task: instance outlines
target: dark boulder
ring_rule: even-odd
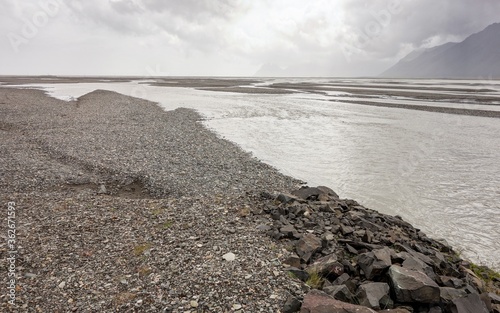
[[[357,292],[356,296],[358,300],[360,305],[366,306],[371,308],[377,310],[384,308],[393,308],[393,302],[389,295],[390,288],[387,283],[377,282],[373,282],[360,285]]]
[[[293,191],[292,194],[294,196],[304,200],[309,200],[313,199],[313,200],[317,199],[319,195],[323,193],[320,189],[313,187],[303,187],[303,188]]]
[[[373,251],[361,254],[358,257],[358,263],[365,275],[366,279],[372,279],[375,277],[383,274],[385,270],[391,266],[391,250],[388,248],[383,248],[381,249],[373,250]]]
[[[478,294],[471,294],[465,297],[453,300],[451,308],[451,313],[489,313],[489,312],[484,302],[483,302]]]
[[[286,300],[283,306],[283,308],[282,312],[285,313],[294,313],[299,311],[301,307],[302,303],[301,304],[300,300],[295,297],[290,295]]]
[[[445,303],[451,303],[454,299],[466,297],[467,293],[463,290],[461,289],[457,289],[449,287],[440,287],[440,297],[442,302]]]
[[[323,287],[323,291],[337,300],[350,303],[354,303],[353,302],[354,297],[349,288],[345,285],[337,285],[333,286]]]
[[[310,276],[310,274],[306,271],[302,270],[298,268],[292,267],[290,267],[286,269],[292,276],[294,276],[300,280],[304,282],[308,280]]]
[[[338,277],[344,273],[344,266],[337,261],[337,257],[335,254],[331,254],[317,260],[311,265],[308,268],[309,272],[315,272],[319,274],[324,277],[332,277],[333,280]]]
[[[304,298],[304,299],[300,313],[375,313],[377,312],[367,307],[356,305],[350,304],[345,302],[339,301],[321,291],[317,290],[311,290]]]
[[[305,263],[309,262],[309,261],[313,254],[320,250],[322,247],[322,240],[317,237],[311,234],[305,234],[301,239],[297,241],[296,246],[296,251],[299,256]]]
[[[390,267],[388,272],[396,299],[398,302],[407,303],[417,302],[418,303],[438,303],[440,299],[440,290],[437,284],[424,273],[403,268],[399,266],[394,265]]]

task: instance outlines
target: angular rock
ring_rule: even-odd
[[[366,278],[370,280],[371,279],[382,274],[385,270],[391,266],[391,250],[388,248],[381,248],[383,249],[374,250],[371,252],[363,253],[358,256],[358,263],[364,273]]]
[[[340,230],[343,236],[345,236],[354,232],[354,229],[350,226],[346,226],[348,225],[341,224],[340,226]]]
[[[308,280],[310,276],[308,272],[294,267],[290,267],[285,270],[287,271],[300,280],[304,282]]]
[[[402,264],[403,267],[411,270],[424,272],[424,273],[432,279],[435,280],[437,276],[431,266],[419,259],[407,254],[408,255]]]
[[[490,299],[493,304],[500,304],[500,296],[496,294],[492,293],[488,293],[488,295]]]
[[[445,303],[451,303],[454,299],[466,297],[468,295],[467,294],[464,290],[447,287],[440,287],[440,297],[442,302]]]
[[[444,276],[440,276],[439,278],[444,286],[446,287],[459,288],[463,286],[464,284],[464,282],[460,279],[454,277]]]
[[[388,272],[396,299],[398,302],[409,303],[413,302],[426,303],[438,303],[440,299],[440,291],[438,285],[424,273],[410,270],[404,268],[399,266],[394,265],[390,267]]]
[[[283,306],[283,308],[282,312],[285,313],[294,313],[299,311],[301,307],[302,303],[295,297],[291,295],[290,294],[286,300]]]
[[[223,255],[222,258],[226,260],[227,261],[234,261],[236,258],[235,254],[230,252],[228,253]]]
[[[299,257],[295,254],[291,254],[284,262],[283,260],[283,264],[289,265],[290,267],[294,267],[299,268],[301,264],[300,263],[300,257]]]
[[[293,195],[282,193],[283,194],[279,194],[276,199],[278,201],[285,204],[290,203],[298,199]]]
[[[343,284],[350,279],[350,278],[349,274],[345,273],[341,275],[338,278],[333,281],[333,285],[341,285]]]
[[[299,236],[299,235],[297,231],[293,225],[286,225],[280,228],[280,233],[286,238],[298,238]]]
[[[314,253],[315,253],[321,249],[322,245],[321,239],[311,234],[305,234],[296,244],[296,251],[299,256],[303,261],[307,263],[310,259]]]
[[[451,313],[489,313],[488,309],[478,294],[471,294],[465,297],[453,300],[451,308]]]
[[[317,189],[321,191],[323,193],[336,199],[339,199],[339,197],[333,190],[328,187],[324,186],[318,186]]]
[[[332,277],[336,278],[344,273],[344,266],[337,261],[337,257],[334,253],[326,256],[319,259],[307,268],[325,277]]]
[[[360,305],[366,306],[376,310],[384,309],[393,307],[393,302],[390,297],[389,293],[390,289],[388,283],[374,282],[370,283],[363,284],[359,286],[358,291],[356,295]]]
[[[106,185],[101,184],[103,185],[100,185],[99,190],[98,189],[97,194],[107,194],[108,192],[105,186]]]
[[[304,187],[300,189],[293,191],[292,194],[293,195],[299,198],[304,200],[317,199],[318,196],[323,193],[320,189],[313,187]]]
[[[351,304],[336,300],[330,296],[318,290],[312,290],[305,296],[300,313],[376,313],[376,311],[366,307]]]
[[[346,285],[335,285],[337,286],[332,286],[324,287],[323,290],[325,293],[331,296],[335,299],[341,301],[351,303],[353,303],[354,296]]]

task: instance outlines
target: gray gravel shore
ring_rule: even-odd
[[[42,91],[0,88],[0,200],[7,213],[7,202],[15,202],[16,242],[16,307],[8,305],[7,225],[3,223],[1,229],[0,257],[1,279],[0,311],[39,312],[234,312],[278,312],[288,293],[300,293],[300,287],[283,274],[280,260],[288,253],[258,229],[258,225],[273,224],[265,215],[253,216],[249,212],[262,209],[258,200],[260,191],[284,191],[296,187],[299,182],[284,175],[206,129],[200,122],[201,117],[194,111],[183,109],[166,112],[151,102],[127,97],[109,91],[96,91],[69,103],[46,97]],[[227,261],[222,257],[228,253],[235,254],[235,261]]]

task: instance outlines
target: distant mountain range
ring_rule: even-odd
[[[433,48],[416,50],[412,52],[402,59],[396,64],[381,74],[382,77],[407,78],[500,78],[500,23],[496,23],[489,26],[482,31],[467,37],[464,41],[457,43],[447,43]]]

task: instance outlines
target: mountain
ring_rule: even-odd
[[[414,51],[402,59],[396,64],[381,74],[382,77],[405,78],[496,78],[500,78],[500,23],[496,23],[489,26],[482,31],[467,37],[464,41],[457,43],[447,43],[443,45],[427,49],[423,49]]]

